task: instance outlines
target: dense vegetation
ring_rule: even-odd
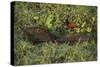
[[[23,32],[22,28],[24,28],[26,24],[37,26],[44,27],[48,29],[48,30],[56,35],[67,33],[70,34],[69,29],[63,29],[61,26],[65,16],[67,15],[69,20],[75,22],[78,26],[78,28],[71,32],[78,33],[83,33],[88,34],[86,33],[93,34],[96,36],[97,36],[97,12],[97,8],[94,6],[71,5],[59,4],[49,4],[35,3],[17,2],[16,1],[14,8],[15,6],[14,17],[14,21],[15,39],[15,65],[33,64],[41,64],[54,63],[71,62],[91,61],[93,61],[97,59],[97,44],[96,40],[87,41],[83,42],[80,42],[80,41],[71,46],[70,47],[69,42],[62,43],[54,42],[54,43],[50,41],[51,42],[45,42],[36,44],[29,41],[30,40],[25,40],[23,37]]]

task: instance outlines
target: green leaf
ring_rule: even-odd
[[[53,24],[51,23],[53,19],[53,15],[50,14],[47,18],[45,25],[50,29],[51,28]]]
[[[40,18],[37,16],[32,17],[36,20],[38,20]]]
[[[78,34],[80,32],[80,28],[77,28],[76,31]]]
[[[81,25],[82,29],[86,24],[86,22],[85,22]]]
[[[93,15],[92,20],[95,21],[95,17]]]
[[[82,27],[81,32],[85,32],[85,28],[83,28]]]
[[[92,30],[89,26],[87,29],[87,32],[91,32]]]

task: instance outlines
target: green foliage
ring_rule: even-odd
[[[68,16],[68,19],[71,21],[75,22],[78,26],[79,27],[78,31],[77,30],[73,32],[77,32],[79,33],[80,32],[84,33],[85,32],[94,32],[90,30],[94,29],[93,28],[94,25],[96,29],[97,19],[96,21],[97,15],[97,10],[96,12],[97,8],[94,6],[78,6],[58,4],[57,5],[53,4],[44,4],[40,3],[40,4],[38,3],[34,4],[26,3],[16,2],[15,5],[15,28],[17,28],[16,31],[19,27],[23,27],[26,24],[28,24],[42,26],[46,27],[52,31],[53,31],[52,28],[55,28],[55,32],[57,28],[61,27],[62,23],[63,25],[64,16]]]
[[[46,20],[45,25],[45,27],[46,25],[49,30],[52,26],[52,23],[51,23],[53,19],[53,15],[49,15]]]
[[[93,61],[97,59],[97,48],[95,40],[91,41],[79,42],[76,43],[71,46],[70,47],[69,43],[57,43],[47,42],[36,44],[35,44],[23,39],[23,34],[22,36],[23,30],[23,29],[27,24],[32,25],[41,26],[49,29],[49,31],[56,35],[58,35],[66,33],[71,33],[67,31],[69,30],[68,29],[64,29],[62,26],[64,18],[64,16],[66,16],[67,15],[69,20],[75,22],[78,26],[78,28],[74,31],[72,32],[81,33],[92,33],[92,34],[96,35],[97,31],[97,11],[97,7],[93,6],[80,6],[72,5],[56,4],[51,4],[45,3],[47,4],[37,3],[32,3],[20,2],[16,2],[14,8],[15,6],[14,17],[15,21],[14,19],[15,44],[15,65],[33,64],[39,64],[54,63],[58,63],[65,62],[63,63],[70,62],[74,62]],[[95,31],[95,34],[94,33]]]
[[[38,44],[34,44],[34,45],[28,42],[21,40],[20,41],[20,42],[16,44],[15,53],[16,66],[17,65],[32,64],[41,64],[54,63],[58,63],[65,62],[63,63],[68,62],[80,62],[89,61],[93,61],[97,59],[97,54],[96,49],[97,47],[95,41],[88,42],[78,43],[74,44],[73,46],[69,46],[69,43],[61,43],[63,44],[49,42],[49,43],[46,42]]]

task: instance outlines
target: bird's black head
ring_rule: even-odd
[[[65,17],[64,18],[63,24],[68,25],[69,23],[68,17],[67,16]]]
[[[69,18],[68,20],[69,16],[64,16],[63,23],[63,27],[66,28],[67,28],[67,26],[69,23]]]

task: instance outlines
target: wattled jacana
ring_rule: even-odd
[[[65,28],[66,28],[70,30],[75,30],[75,28],[78,28],[77,24],[74,23],[76,22],[69,21],[67,17],[66,17],[63,22],[64,29]]]

